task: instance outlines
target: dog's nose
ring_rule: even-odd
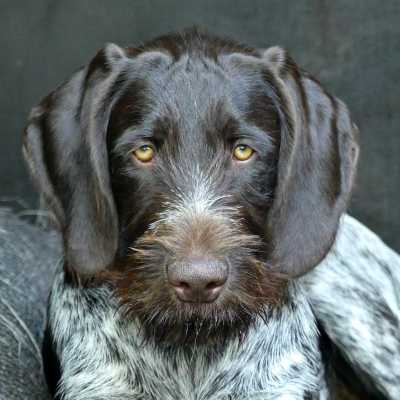
[[[176,292],[177,296],[181,301],[188,302],[196,302],[200,303],[205,302],[210,303],[216,300],[222,291],[228,276],[228,268],[226,264],[218,260],[202,259],[196,259],[183,263],[177,263],[169,266],[168,271],[168,279],[170,284]]]

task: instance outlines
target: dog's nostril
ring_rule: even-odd
[[[190,285],[186,282],[181,281],[176,284],[172,283],[173,286],[176,286],[186,290],[190,289]]]
[[[214,282],[211,282],[207,284],[205,288],[208,290],[211,290],[219,288],[223,286],[224,282],[222,281],[218,281]]]
[[[178,298],[183,301],[188,302],[212,302],[216,300],[222,291],[224,283],[210,282],[212,283],[200,282],[193,282],[189,283],[185,282],[181,282],[177,285],[171,284],[175,291]]]

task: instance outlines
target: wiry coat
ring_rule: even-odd
[[[400,391],[399,363],[400,341],[398,330],[400,319],[399,295],[400,289],[400,257],[383,243],[379,238],[354,219],[345,216],[335,245],[325,261],[304,278],[301,285],[306,285],[306,291],[325,343],[323,349],[324,369],[331,372],[324,379],[332,380],[328,387],[331,399],[398,399]],[[54,275],[60,255],[60,248],[56,235],[25,224],[9,212],[1,210],[1,239],[3,251],[0,255],[0,268],[2,272],[0,307],[3,317],[0,322],[0,331],[3,339],[0,343],[0,398],[20,400],[31,399],[43,400],[48,398],[41,374],[40,358],[35,351],[40,346],[42,334],[38,328],[43,325],[45,308],[45,293],[50,285],[46,280]],[[97,399],[103,386],[94,370],[90,389],[74,386],[74,392],[79,391],[81,398],[89,391],[97,391]],[[85,337],[72,328],[65,320],[58,330],[69,329],[60,335],[75,335],[81,339]],[[70,355],[72,366],[81,364],[79,351]],[[111,348],[108,343],[103,351],[98,345],[92,355],[105,354]],[[47,361],[49,371],[55,373],[56,363]],[[358,393],[351,397],[342,394],[350,388]],[[76,385],[77,377],[64,378]],[[54,308],[59,307],[60,301],[53,297]],[[145,377],[145,370],[139,370],[140,375]],[[32,296],[40,297],[33,304]],[[171,380],[171,374],[166,370],[167,378]],[[92,306],[88,317],[95,311]],[[99,325],[96,335],[103,329]],[[163,363],[156,365],[159,371]],[[337,355],[344,355],[347,361]],[[176,381],[181,382],[183,374]],[[74,372],[80,373],[76,366]],[[35,311],[32,315],[32,303]]]
[[[59,389],[63,399],[143,399],[184,400],[273,399],[305,399],[312,394],[320,393],[323,370],[318,344],[318,336],[315,318],[303,289],[294,283],[290,289],[287,303],[272,311],[268,321],[258,320],[242,340],[236,339],[219,346],[195,345],[190,349],[157,344],[146,341],[139,321],[126,319],[118,310],[118,305],[112,298],[112,294],[107,287],[81,290],[69,287],[60,274],[57,279],[52,292],[49,317],[51,332],[62,367],[62,378]]]
[[[261,396],[299,398],[320,396],[323,371],[315,321],[302,289],[295,280],[316,266],[330,250],[351,192],[358,157],[357,130],[344,103],[327,93],[318,82],[300,69],[282,48],[259,50],[191,30],[159,38],[142,47],[125,49],[108,44],[88,65],[48,96],[33,110],[26,132],[24,152],[43,197],[53,211],[62,230],[65,256],[63,276],[59,277],[52,295],[48,338],[61,367],[60,390],[65,398],[79,398],[84,391],[86,398],[122,398],[129,393],[144,398],[240,399],[259,392]],[[207,278],[207,291],[219,294],[215,297],[181,294],[190,287],[186,279],[200,279]],[[143,149],[152,156],[144,161],[136,155]],[[248,158],[237,157],[236,149],[247,150]]]
[[[259,321],[243,342],[233,341],[215,351],[203,347],[195,348],[192,353],[166,347],[162,348],[146,341],[137,322],[123,319],[106,286],[89,290],[70,288],[61,272],[56,279],[51,296],[49,320],[54,342],[64,370],[59,390],[66,399],[189,399],[247,399],[251,400],[290,399],[398,399],[400,395],[400,337],[399,333],[400,313],[399,299],[400,285],[400,256],[387,247],[379,238],[351,217],[345,216],[342,221],[335,245],[324,261],[309,274],[292,285],[290,301],[266,321]],[[320,343],[320,334],[328,335],[330,343]]]

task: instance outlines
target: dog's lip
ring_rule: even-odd
[[[182,300],[177,296],[175,294],[175,303],[176,307],[183,308],[183,312],[186,312],[193,313],[191,312],[203,314],[205,312],[207,313],[213,310],[221,309],[223,305],[223,300],[220,299],[221,296],[216,299],[212,301],[186,301]]]
[[[181,300],[180,298],[176,297],[178,302],[186,304],[191,304],[200,305],[198,306],[204,305],[215,304],[215,300],[205,301],[187,300]]]

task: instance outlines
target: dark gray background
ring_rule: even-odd
[[[38,204],[21,159],[21,134],[30,108],[81,65],[86,63],[104,43],[112,41],[122,45],[136,44],[166,32],[195,24],[203,26],[216,33],[230,36],[253,45],[263,47],[278,44],[287,48],[298,63],[320,79],[329,90],[347,103],[361,131],[362,152],[357,185],[350,212],[383,237],[388,244],[400,251],[400,158],[400,0],[294,0],[290,1],[278,0],[253,1],[249,0],[170,1],[132,0],[64,0],[6,1],[0,0],[0,191],[0,196],[20,196],[32,206]]]

